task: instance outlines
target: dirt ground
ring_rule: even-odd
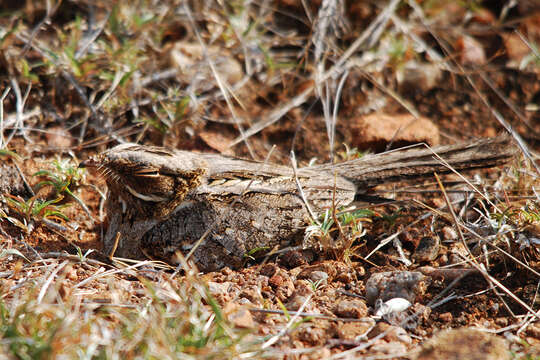
[[[270,357],[275,358],[540,359],[540,215],[538,153],[540,146],[540,7],[533,1],[488,1],[465,4],[444,1],[382,2],[284,1],[265,2],[141,2],[136,9],[112,2],[65,1],[53,4],[9,1],[0,6],[0,86],[2,105],[0,126],[0,286],[1,292],[0,349],[9,358],[77,358],[76,338],[87,341],[85,351],[95,345],[94,358],[171,358]],[[420,142],[435,146],[510,132],[526,144],[530,156],[517,149],[514,161],[502,167],[461,173],[476,185],[476,192],[455,173],[442,178],[464,230],[458,230],[435,177],[374,187],[368,193],[396,201],[379,204],[361,203],[369,212],[359,220],[364,232],[344,248],[294,249],[246,260],[245,268],[204,274],[154,261],[129,263],[112,261],[101,250],[106,221],[103,205],[107,191],[105,181],[96,173],[79,170],[77,163],[117,144],[126,141],[265,160],[287,164],[292,149],[303,167],[315,158],[318,163],[346,160],[370,152],[380,152]],[[210,351],[218,336],[210,336],[203,342],[178,345],[196,325],[180,325],[163,339],[150,327],[170,328],[165,322],[143,327],[135,318],[156,301],[159,315],[179,306],[201,306],[194,313],[213,312],[199,328],[206,329],[221,316],[235,337],[221,354]],[[411,307],[377,315],[383,301],[406,298]],[[353,238],[334,224],[320,242]],[[89,320],[75,326],[70,313]],[[191,291],[202,291],[202,299],[194,300]],[[355,41],[365,35],[369,38],[356,48]],[[238,350],[247,342],[252,353]],[[337,104],[337,122],[330,120]]]

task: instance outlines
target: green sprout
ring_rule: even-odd
[[[306,241],[314,236],[321,239],[323,243],[331,243],[331,233],[340,229],[347,230],[354,240],[361,237],[366,233],[361,223],[364,221],[371,221],[368,219],[376,214],[373,211],[365,209],[360,209],[353,211],[342,211],[333,216],[331,210],[327,209],[323,217],[321,218],[319,223],[312,221],[312,224],[306,228],[304,240]],[[339,226],[335,226],[335,219],[339,221]]]
[[[255,248],[250,250],[243,255],[244,258],[250,260],[255,260],[254,254],[260,251],[265,251],[271,249],[267,246],[262,246],[264,247],[257,247]]]
[[[32,232],[32,224],[34,220],[41,221],[50,220],[55,221],[69,221],[68,217],[62,213],[62,209],[68,206],[67,204],[61,205],[55,205],[63,199],[63,195],[51,200],[45,200],[39,199],[34,196],[27,200],[25,200],[19,196],[15,196],[7,193],[4,198],[8,207],[13,211],[22,217],[23,221],[21,221],[16,218],[9,216],[3,211],[0,212],[0,217],[5,218],[13,224],[28,233]]]
[[[0,149],[0,156],[6,156],[10,157],[14,160],[19,162],[23,160],[21,158],[19,155],[12,151],[5,149]]]
[[[76,200],[84,210],[92,221],[94,221],[89,209],[79,197],[74,194],[70,187],[78,187],[84,178],[85,173],[85,169],[80,168],[72,163],[68,158],[64,160],[54,160],[52,164],[56,167],[54,171],[48,170],[40,170],[33,174],[33,176],[44,177],[47,179],[39,182],[37,186],[38,191],[41,187],[49,185],[53,187],[58,195],[62,196],[66,195]]]

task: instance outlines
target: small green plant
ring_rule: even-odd
[[[266,251],[270,249],[268,246],[263,246],[265,247],[258,247],[250,250],[243,255],[244,259],[249,260],[255,260],[255,254],[260,251]]]
[[[84,181],[85,175],[85,168],[80,168],[68,159],[63,160],[53,160],[53,164],[55,168],[55,171],[47,170],[40,170],[33,174],[33,176],[40,177],[45,177],[46,180],[41,181],[36,185],[37,190],[48,185],[53,187],[58,196],[67,196],[72,198],[77,201],[91,219],[94,220],[89,209],[79,197],[75,195],[71,189],[79,186]]]
[[[321,218],[319,223],[312,220],[311,225],[306,228],[305,233],[305,240],[314,237],[328,239],[328,238],[333,230],[334,219],[331,215],[331,210],[327,209],[323,217]]]
[[[22,221],[14,217],[7,215],[4,211],[0,211],[0,217],[5,218],[13,224],[28,233],[32,231],[33,227],[32,225],[34,221],[48,220],[57,221],[69,221],[68,217],[62,213],[62,209],[70,205],[69,204],[59,205],[55,205],[63,199],[61,195],[55,199],[46,201],[38,198],[34,196],[27,200],[25,200],[19,196],[15,196],[7,193],[4,198],[8,207],[22,218]]]
[[[36,83],[39,81],[39,77],[36,74],[32,73],[32,68],[24,58],[19,60],[20,61],[21,69],[21,74],[24,79],[27,80],[32,83]]]
[[[315,281],[312,280],[308,280],[308,281],[313,292],[316,292],[321,286],[324,281],[326,281],[326,279],[322,278]]]
[[[83,179],[85,174],[85,168],[78,168],[78,166],[71,163],[69,159],[64,160],[53,160],[53,164],[55,168],[55,171],[45,170],[40,170],[33,174],[33,176],[45,177],[47,180],[40,181],[37,185],[38,189],[46,185],[50,185],[53,186],[58,195],[64,193],[70,196],[75,197],[70,188],[70,186],[78,186]]]
[[[284,316],[286,317],[287,321],[290,321],[291,317],[288,310],[279,298],[275,300],[277,300],[277,303],[280,308],[283,312]]]
[[[362,221],[371,221],[370,218],[376,215],[374,211],[366,209],[360,209],[350,212],[343,212],[340,214],[338,216],[342,226],[346,226],[350,228],[354,237],[360,237],[364,235],[364,230],[362,225]]]
[[[12,151],[5,149],[0,149],[0,156],[6,156],[11,158],[16,161],[22,161],[21,157],[19,155]]]
[[[371,222],[370,217],[376,215],[372,210],[360,209],[353,211],[343,211],[335,213],[331,210],[327,209],[324,215],[317,223],[313,221],[311,225],[306,228],[304,239],[304,243],[309,244],[319,244],[321,249],[326,249],[347,248],[351,246],[354,241],[364,236],[365,232],[362,222]],[[338,231],[342,238],[345,238],[345,242],[331,234]],[[313,242],[311,239],[317,239]],[[338,224],[335,223],[337,219]]]
[[[383,214],[378,216],[378,218],[386,222],[391,229],[396,223],[397,219],[401,216],[402,216],[402,209],[397,209],[396,211],[391,214]]]
[[[89,255],[95,251],[95,249],[88,249],[83,255],[82,249],[78,246],[76,246],[77,253],[77,257],[78,257],[80,262],[84,262],[87,260],[88,256]]]
[[[61,319],[56,319],[52,321],[33,312],[29,311],[29,307],[35,306],[35,300],[30,303],[25,303],[18,307],[12,315],[4,303],[0,301],[0,335],[8,346],[9,352],[18,359],[41,359],[48,358],[52,350],[51,343],[56,333],[55,329],[61,323]],[[27,332],[28,325],[32,325],[32,332]]]
[[[503,224],[507,223],[511,223],[518,227],[523,227],[529,225],[536,225],[540,223],[540,204],[532,202],[529,202],[522,207],[518,208],[514,206],[510,206],[501,213],[500,212],[492,213],[491,218],[497,221],[497,228],[500,228]]]
[[[338,151],[337,154],[341,159],[343,161],[347,161],[356,159],[361,158],[366,155],[366,152],[360,151],[355,147],[356,148],[349,148],[348,144],[343,144],[343,145],[345,149],[344,151]]]
[[[162,121],[161,119],[157,119],[152,117],[145,116],[141,116],[136,122],[139,122],[145,124],[146,126],[150,126],[161,133],[161,134],[165,134],[171,126],[169,122],[167,121]]]
[[[389,44],[389,53],[392,63],[397,64],[403,64],[405,60],[406,55],[408,48],[407,40],[400,36],[397,37],[392,37]]]

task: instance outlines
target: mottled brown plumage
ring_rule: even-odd
[[[292,167],[238,159],[214,154],[204,154],[124,143],[84,162],[83,166],[96,166],[106,178],[109,190],[106,206],[108,226],[104,240],[104,250],[108,253],[112,251],[118,234],[119,240],[115,255],[121,257],[142,258],[145,254],[172,262],[177,251],[186,254],[204,234],[206,238],[191,255],[202,271],[214,270],[227,266],[239,266],[245,254],[256,248],[271,248],[293,242],[301,238],[309,217],[304,201],[300,198]],[[302,168],[297,171],[297,178],[313,211],[318,214],[334,206],[344,206],[350,204],[358,193],[380,183],[448,171],[428,148],[375,155],[334,165],[329,164]],[[494,166],[508,161],[515,152],[506,136],[463,144],[440,147],[433,149],[454,168],[459,169]]]

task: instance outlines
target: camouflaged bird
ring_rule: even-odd
[[[108,225],[104,240],[104,251],[122,257],[139,259],[148,256],[174,263],[178,251],[185,255],[191,251],[191,257],[202,271],[212,271],[226,266],[239,267],[245,255],[255,249],[282,246],[300,241],[310,218],[306,202],[317,216],[334,206],[339,207],[351,204],[358,193],[363,193],[371,187],[385,182],[430,175],[436,172],[449,172],[429,149],[401,151],[369,156],[337,164],[317,165],[298,169],[296,175],[291,167],[239,159],[215,154],[207,154],[132,144],[122,144],[84,162],[80,166],[96,167],[106,180],[108,188],[106,211]],[[466,169],[499,165],[508,161],[515,153],[507,136],[432,149],[455,169]],[[193,248],[202,237],[203,240]],[[302,199],[300,187],[304,194]]]

